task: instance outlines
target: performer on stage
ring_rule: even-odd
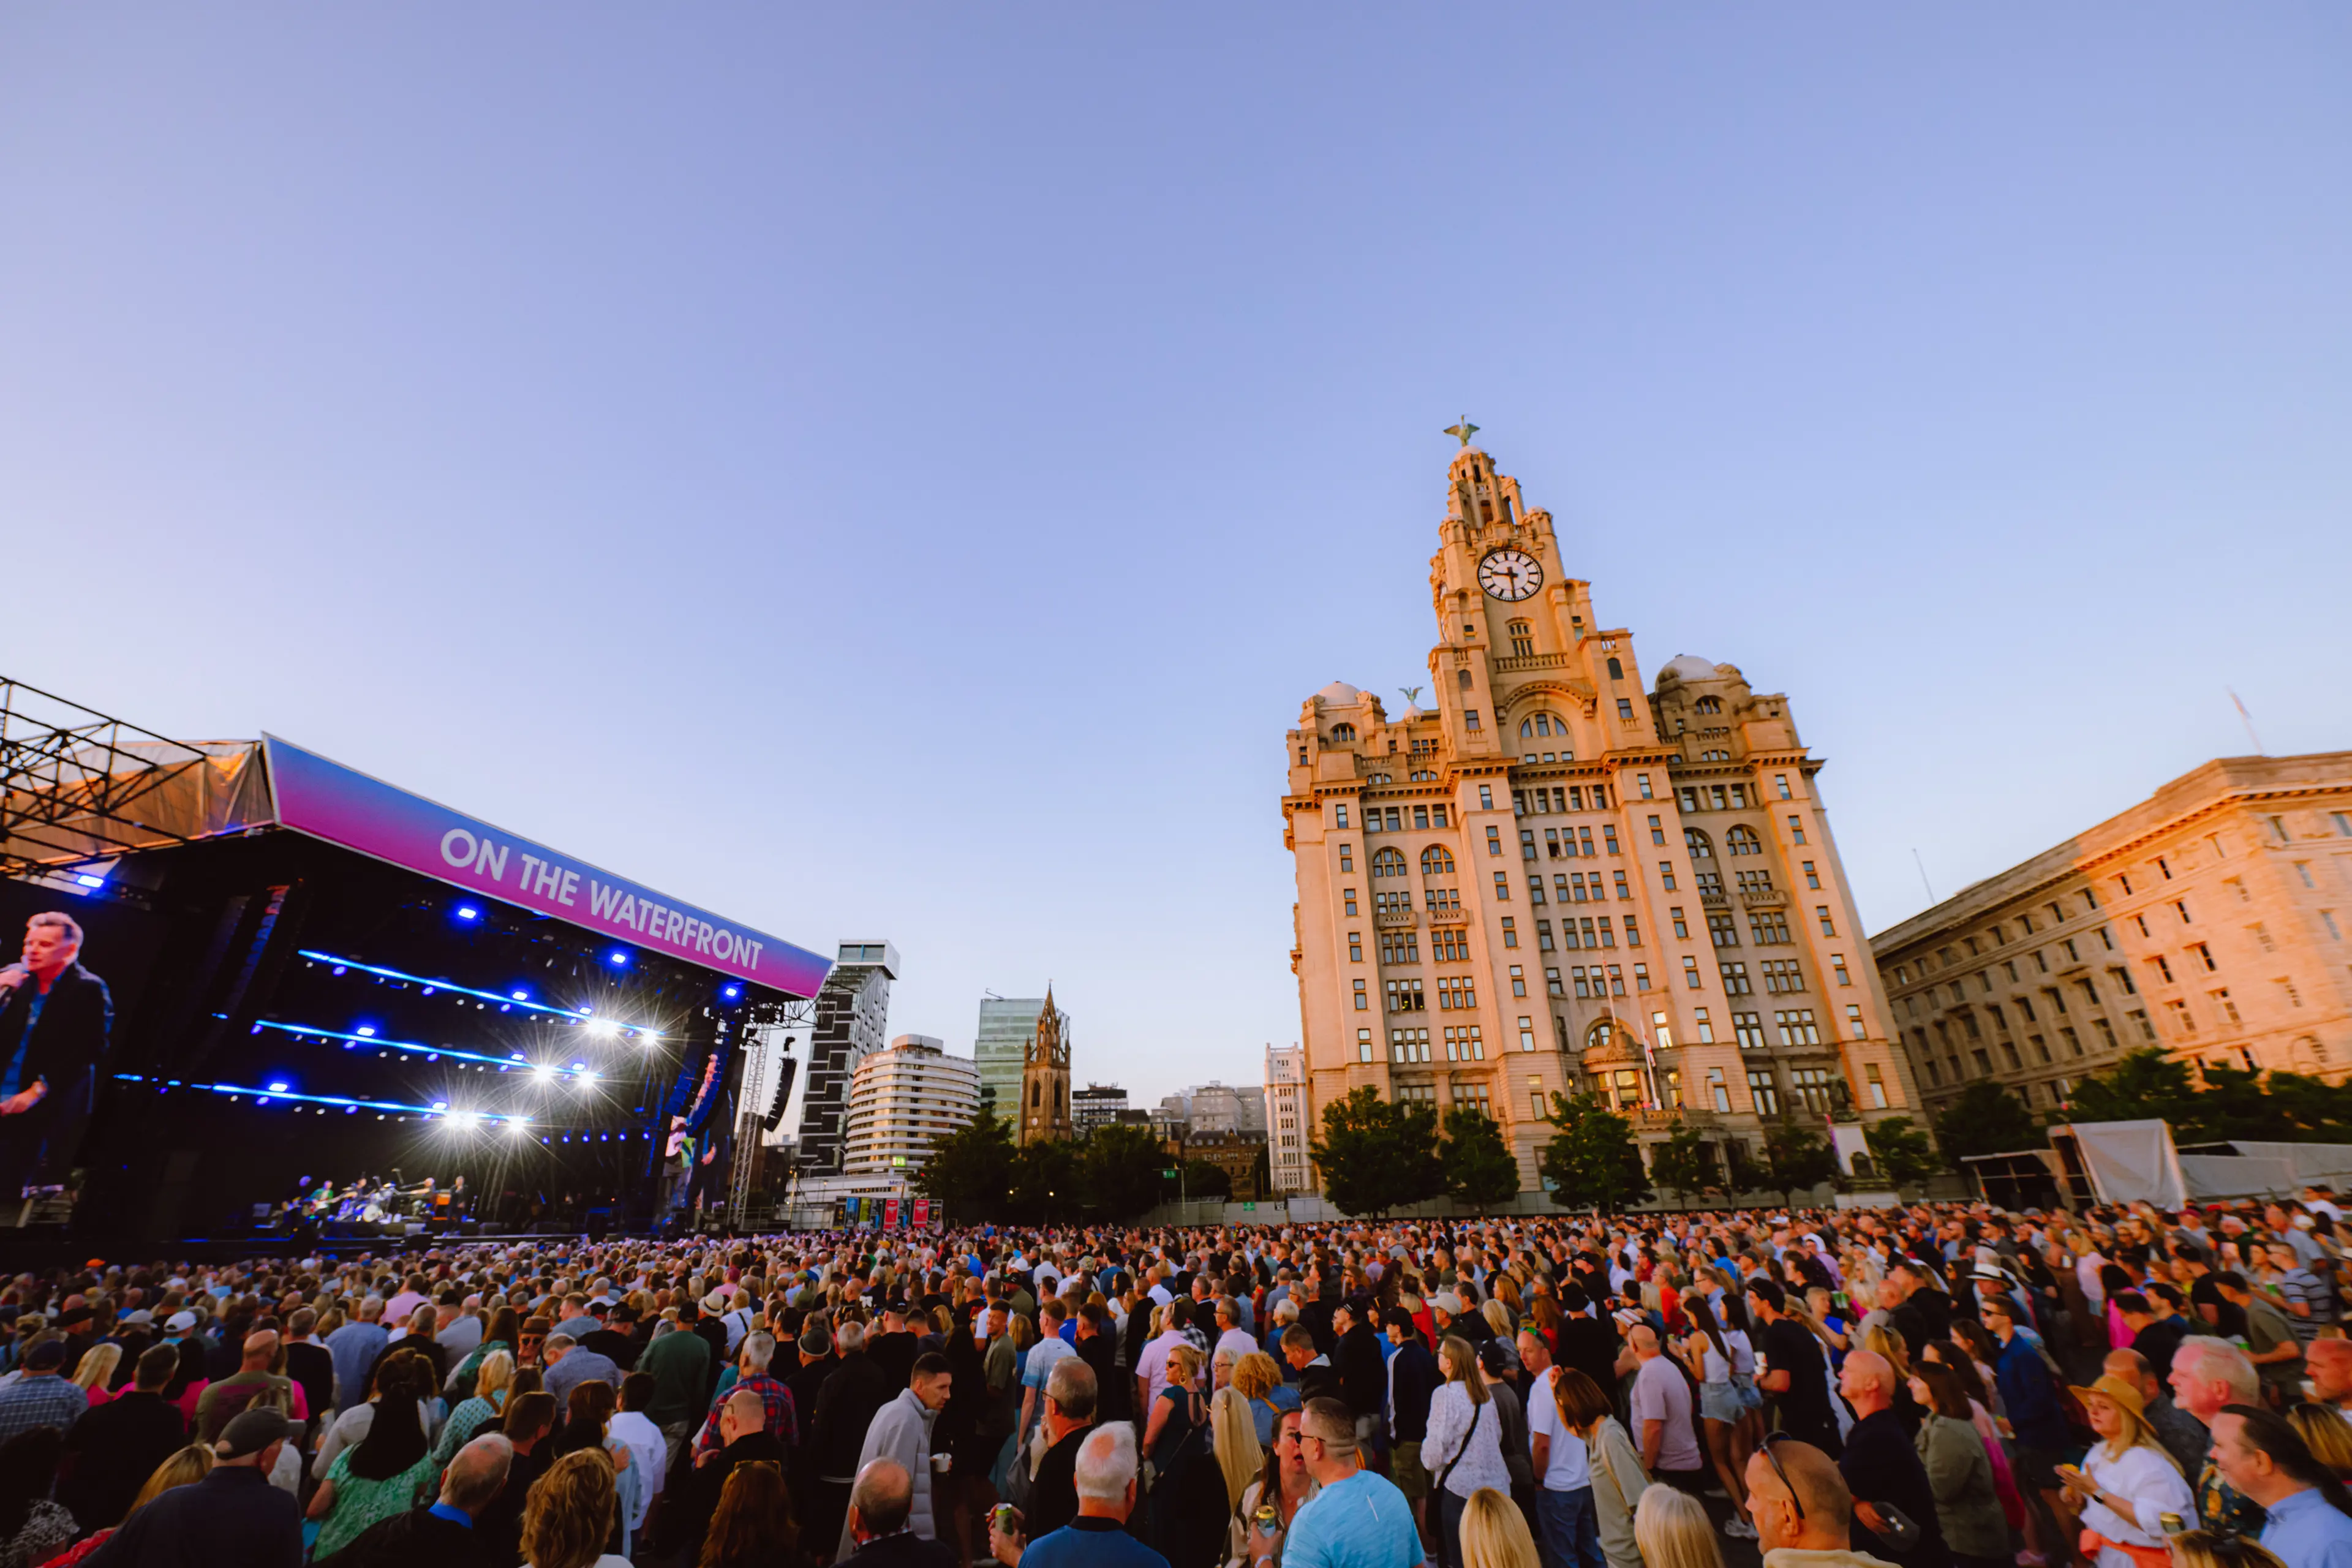
[[[0,1206],[16,1202],[28,1184],[56,1185],[65,1183],[91,1115],[100,1064],[109,1047],[112,1005],[107,985],[78,963],[83,933],[76,921],[62,912],[46,912],[29,920],[20,962],[0,970]]]

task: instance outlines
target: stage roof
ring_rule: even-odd
[[[556,919],[609,939],[799,997],[814,996],[831,969],[831,961],[364,774],[272,735],[257,742],[175,742],[155,738],[73,750],[32,789],[10,788],[0,825],[0,858],[15,869],[63,871],[123,854],[276,828],[299,832],[484,897]]]

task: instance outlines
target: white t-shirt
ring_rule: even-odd
[[[1041,1405],[1048,1375],[1057,1363],[1076,1353],[1073,1347],[1056,1335],[1039,1340],[1028,1352],[1022,1381],[1024,1387],[1039,1390]]]
[[[1554,1389],[1559,1368],[1547,1368],[1531,1390],[1527,1411],[1530,1436],[1546,1436],[1551,1441],[1547,1468],[1538,1480],[1539,1487],[1551,1491],[1570,1491],[1590,1485],[1590,1465],[1585,1441],[1568,1428],[1559,1413]]]

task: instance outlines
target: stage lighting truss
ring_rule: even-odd
[[[471,988],[446,980],[430,979],[384,966],[365,963],[358,960],[313,950],[298,950],[299,955],[315,965],[325,965],[336,976],[355,971],[394,984],[417,986],[425,997],[442,993],[471,999],[506,1014],[519,1010],[559,1019],[608,1037],[629,1037],[649,1045],[664,1038],[660,1030],[597,1016],[590,1008],[566,1008],[532,1000],[526,989],[513,989],[502,994]]]
[[[334,1110],[349,1115],[373,1113],[377,1119],[416,1120],[443,1123],[454,1133],[495,1129],[517,1135],[540,1134],[540,1142],[587,1142],[649,1141],[652,1131],[646,1128],[551,1122],[541,1115],[466,1108],[437,1100],[426,1105],[360,1097],[312,1094],[296,1090],[279,1079],[262,1086],[174,1079],[119,1072],[111,1076],[119,1082],[152,1085],[159,1092],[180,1090],[205,1092],[240,1102],[248,1099],[257,1107],[277,1104],[296,1111],[314,1110],[321,1115]]]

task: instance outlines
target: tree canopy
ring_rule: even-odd
[[[1895,1186],[1920,1184],[1941,1167],[1941,1161],[1925,1131],[1917,1127],[1909,1117],[1896,1116],[1864,1125],[1864,1137],[1872,1158],[1884,1180]]]
[[[1445,1140],[1442,1155],[1447,1194],[1475,1211],[1484,1212],[1516,1196],[1521,1188],[1519,1168],[1496,1121],[1482,1110],[1458,1105],[1448,1110],[1444,1123]]]
[[[983,1106],[974,1121],[936,1141],[911,1182],[917,1192],[946,1204],[951,1219],[972,1219],[1002,1208],[1011,1190],[1014,1155],[1010,1126]]]
[[[1654,1182],[1685,1199],[1721,1185],[1722,1167],[1714,1149],[1698,1129],[1685,1124],[1677,1128],[1665,1143],[1655,1146],[1652,1152],[1651,1175]]]
[[[1570,1096],[1556,1091],[1551,1094],[1552,1111],[1543,1119],[1557,1130],[1543,1150],[1539,1162],[1540,1173],[1554,1186],[1554,1201],[1563,1207],[1592,1207],[1609,1213],[1649,1199],[1654,1193],[1629,1121],[1590,1095]]]
[[[1834,1150],[1822,1135],[1802,1122],[1784,1121],[1768,1129],[1764,1138],[1764,1152],[1771,1186],[1795,1201],[1796,1195],[1832,1179],[1838,1172]]]
[[[2076,1086],[2066,1111],[2070,1119],[2087,1121],[2163,1118],[2171,1123],[2176,1142],[2192,1143],[2247,1139],[2287,1142],[2352,1142],[2352,1084],[2334,1085],[2301,1074],[2245,1070],[2219,1064],[2171,1058],[2153,1046],[2126,1053],[2109,1072]]]
[[[1321,1172],[1326,1197],[1348,1215],[1379,1215],[1436,1196],[1445,1189],[1444,1173],[1437,1155],[1435,1110],[1426,1104],[1383,1101],[1375,1089],[1366,1085],[1324,1108],[1322,1134],[1310,1144],[1311,1156]]]
[[[1947,1110],[1936,1119],[1937,1139],[1947,1157],[1955,1163],[1968,1155],[2016,1152],[2047,1147],[2047,1135],[2037,1118],[2018,1097],[1991,1079],[1978,1079],[1967,1085]]]

